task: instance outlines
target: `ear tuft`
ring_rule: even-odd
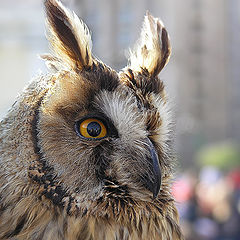
[[[92,65],[91,42],[91,37],[88,29],[84,23],[80,21],[76,14],[67,9],[62,5],[60,1],[56,0],[46,0],[45,3],[46,12],[47,20],[48,38],[54,51],[54,55],[61,60],[69,65],[69,67],[75,70],[79,70],[84,68],[88,68]]]
[[[147,12],[144,20],[140,39],[138,41],[133,51],[130,51],[130,68],[135,71],[140,72],[145,68],[152,76],[156,76],[163,68],[167,63],[169,59],[171,51],[170,43],[168,34],[162,22],[158,19],[152,16]]]

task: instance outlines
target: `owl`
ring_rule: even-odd
[[[184,239],[179,226],[178,214],[170,188],[174,167],[172,148],[172,126],[171,113],[164,85],[158,75],[170,58],[170,46],[168,34],[161,21],[147,13],[144,20],[140,39],[130,53],[128,65],[120,72],[116,72],[96,58],[91,51],[91,39],[88,28],[74,13],[67,9],[57,0],[46,0],[45,4],[48,39],[51,47],[51,53],[42,56],[50,70],[48,74],[36,77],[25,89],[0,124],[0,239],[29,240],[76,240],[172,240]]]

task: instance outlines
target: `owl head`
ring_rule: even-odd
[[[48,75],[48,86],[39,101],[33,126],[35,138],[35,150],[40,158],[29,167],[29,177],[44,186],[45,195],[56,203],[65,205],[70,202],[80,203],[104,199],[132,199],[132,201],[142,201],[151,202],[166,194],[169,178],[171,174],[171,118],[163,82],[159,79],[158,75],[168,61],[170,54],[170,47],[168,34],[161,21],[147,13],[144,20],[140,38],[135,47],[130,53],[129,63],[121,72],[116,72],[96,58],[91,51],[91,38],[87,26],[72,12],[67,9],[57,0],[45,0],[48,39],[53,53],[42,56],[48,65],[54,72]]]

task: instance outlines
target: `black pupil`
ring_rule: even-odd
[[[99,123],[95,122],[92,122],[88,124],[87,127],[87,131],[89,135],[93,137],[97,137],[101,132],[101,127]]]

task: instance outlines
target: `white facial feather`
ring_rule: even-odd
[[[153,104],[156,108],[157,107],[161,120],[161,124],[158,130],[157,131],[158,135],[156,136],[155,137],[156,140],[160,145],[164,153],[169,152],[169,147],[167,143],[172,140],[172,135],[173,135],[172,131],[173,126],[172,113],[171,108],[169,103],[164,101],[160,96],[153,94]]]
[[[145,120],[138,110],[136,98],[128,92],[128,95],[125,94],[127,93],[124,88],[121,86],[113,92],[103,91],[97,95],[96,99],[96,103],[97,107],[103,111],[113,122],[119,133],[122,139],[126,140],[130,145],[131,141],[133,145],[138,143],[135,141],[145,138],[147,135],[145,128]]]
[[[146,129],[145,120],[146,115],[140,112],[137,106],[137,100],[132,94],[128,94],[125,98],[124,90],[121,86],[116,91],[112,92],[104,91],[97,95],[96,100],[96,104],[98,108],[112,120],[119,133],[120,137],[129,144],[137,144],[139,140],[140,145],[144,144],[143,139],[147,137],[148,133]],[[161,119],[161,123],[160,127],[156,130],[157,134],[154,138],[161,147],[164,152],[168,152],[169,151],[167,143],[172,140],[172,115],[171,110],[169,104],[164,101],[161,97],[155,94],[152,94],[152,98],[153,104],[158,110]]]

